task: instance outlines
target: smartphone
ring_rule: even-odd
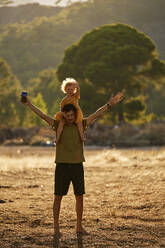
[[[26,96],[27,98],[27,92],[23,91],[21,95],[21,101],[25,103],[26,103],[27,99]]]

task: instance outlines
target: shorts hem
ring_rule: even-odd
[[[54,195],[63,196],[67,195],[67,193],[63,194],[54,193]]]
[[[74,195],[84,195],[85,193],[86,192],[82,193],[74,193]]]

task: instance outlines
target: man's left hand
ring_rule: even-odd
[[[114,96],[112,95],[109,100],[109,104],[110,106],[114,105],[123,100],[123,96],[122,92],[118,92],[116,96]]]

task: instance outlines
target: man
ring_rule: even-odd
[[[53,208],[54,222],[54,235],[60,237],[61,233],[59,227],[59,218],[61,202],[63,196],[67,194],[69,187],[70,182],[74,183],[73,184],[74,192],[76,200],[76,206],[77,222],[76,233],[87,234],[86,230],[82,226],[83,202],[83,194],[85,194],[84,183],[84,177],[83,162],[85,161],[83,151],[83,144],[79,136],[79,132],[75,123],[77,110],[75,106],[71,104],[66,104],[62,110],[65,121],[63,132],[61,136],[60,142],[56,146],[56,155],[55,186],[55,195]],[[122,100],[122,93],[119,92],[116,96],[112,96],[109,100],[109,102],[100,108],[94,113],[89,116],[83,120],[84,131],[94,120],[100,116],[112,106]],[[57,132],[58,122],[49,116],[45,114],[32,104],[28,98],[25,105],[29,107],[33,112],[39,116],[44,120]]]

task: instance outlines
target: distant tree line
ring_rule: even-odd
[[[99,122],[106,123],[111,123],[121,121],[128,121],[136,124],[165,117],[165,91],[164,62],[159,59],[157,47],[151,39],[143,33],[140,33],[135,27],[140,26],[140,30],[145,29],[152,33],[152,22],[154,24],[154,17],[151,21],[151,16],[157,17],[155,9],[160,10],[159,17],[160,24],[164,17],[162,10],[165,2],[161,0],[156,5],[154,0],[150,1],[146,0],[135,2],[128,0],[124,2],[112,0],[96,0],[83,3],[77,3],[67,7],[59,9],[52,17],[38,17],[27,23],[16,23],[0,26],[0,88],[2,88],[0,100],[0,127],[5,126],[24,126],[43,125],[43,122],[28,111],[19,103],[19,95],[22,89],[26,89],[33,100],[43,111],[53,116],[59,108],[59,103],[62,96],[60,89],[60,83],[67,76],[75,77],[80,83],[81,89],[81,96],[80,103],[85,116],[106,102],[111,93],[115,93],[119,90],[123,90],[125,97],[124,101],[103,117]],[[123,23],[134,23],[134,28],[126,24],[104,25],[115,21],[119,21]],[[17,7],[22,11],[25,6]],[[29,12],[32,5],[28,5]],[[148,1],[147,9],[146,11],[146,4]]]
[[[80,82],[81,92],[81,106],[85,115],[92,113],[97,108],[105,103],[111,94],[115,94],[119,91],[123,91],[125,100],[112,109],[113,110],[102,118],[102,123],[126,122],[138,123],[139,118],[141,123],[155,119],[159,117],[164,119],[165,113],[159,109],[158,113],[152,111],[148,111],[147,102],[149,98],[149,93],[151,89],[156,91],[155,88],[164,89],[165,66],[164,62],[158,59],[156,48],[151,39],[130,26],[122,24],[115,25],[108,25],[102,26],[87,33],[81,38],[79,42],[66,49],[62,63],[58,66],[57,71],[54,69],[46,69],[39,73],[39,77],[31,79],[27,89],[34,104],[40,108],[46,113],[53,115],[58,111],[60,99],[62,98],[62,94],[60,90],[60,82],[67,77],[73,77]],[[32,113],[19,102],[20,94],[22,86],[18,79],[13,75],[9,67],[5,61],[1,58],[0,63],[0,86],[3,90],[1,92],[0,108],[1,110],[0,115],[1,127],[5,126],[31,126],[35,125],[39,126],[43,124],[41,120]]]
[[[80,39],[83,34],[94,28],[105,24],[109,24],[117,22],[128,24],[147,34],[155,40],[160,54],[160,58],[165,58],[164,46],[165,36],[161,31],[164,27],[165,18],[164,14],[165,0],[142,0],[136,1],[128,0],[122,1],[124,0],[95,0],[82,3],[76,3],[65,8],[57,7],[44,7],[36,4],[14,7],[0,8],[0,33],[0,56],[4,58],[10,66],[13,72],[21,81],[23,86],[28,84],[27,80],[37,76],[40,71],[49,68],[49,67],[54,68],[61,62],[65,49]],[[3,25],[5,19],[9,25]]]
[[[10,7],[5,4],[0,8],[0,23],[1,25],[5,25],[15,23],[26,23],[31,22],[34,18],[46,16],[47,17],[56,16],[59,12],[63,10],[63,7],[53,6],[43,6],[37,3],[32,3],[34,4],[28,4],[15,7]],[[2,4],[1,0],[0,1],[0,5]]]

